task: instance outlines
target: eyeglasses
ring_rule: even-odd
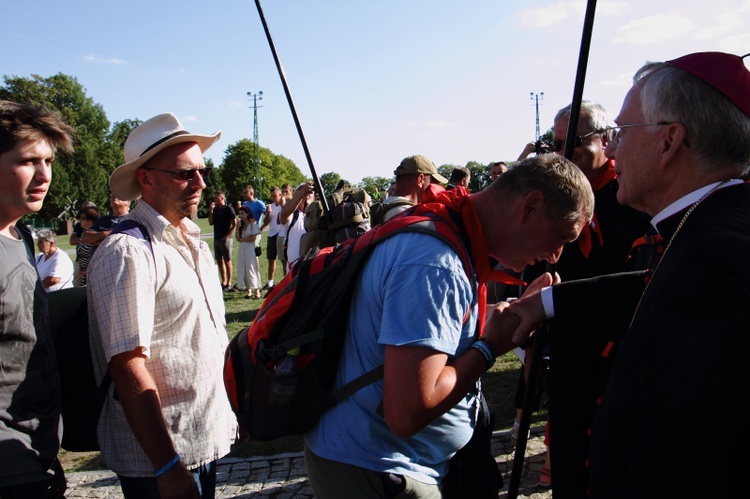
[[[584,140],[593,135],[603,133],[603,130],[594,130],[582,136],[577,136],[575,139],[575,147],[579,147],[583,145]],[[554,152],[559,152],[563,149],[565,142],[564,140],[554,140],[553,143],[553,148]]]
[[[169,170],[156,168],[147,167],[143,167],[144,169],[149,170],[158,171],[167,173],[180,180],[185,181],[192,181],[196,173],[200,173],[203,180],[209,178],[211,172],[211,168],[205,168],[187,169],[176,171]]]
[[[612,146],[617,146],[619,142],[621,135],[621,130],[625,128],[630,128],[648,126],[670,125],[674,123],[672,122],[661,121],[656,123],[649,123],[629,124],[617,126],[609,126],[604,129],[604,133],[608,135],[610,142]]]

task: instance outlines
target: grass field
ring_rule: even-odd
[[[515,416],[514,398],[519,374],[520,363],[514,354],[508,353],[498,358],[493,368],[482,377],[483,386],[488,402],[496,417],[495,430],[511,428]],[[224,292],[225,301],[227,328],[230,339],[252,321],[261,305],[263,300],[248,299],[244,298],[244,292]],[[231,456],[269,455],[284,452],[302,451],[302,437],[287,437],[267,442],[256,442],[238,443],[233,446]],[[61,460],[66,470],[82,470],[95,469],[103,466],[97,453],[69,453],[61,450]],[[266,232],[262,237],[263,254],[260,258],[261,282],[265,284],[267,277],[268,261],[265,255],[266,245]],[[213,235],[213,230],[206,219],[199,219],[197,222],[204,235]],[[542,423],[546,417],[545,412],[538,412],[532,416],[532,426]],[[68,243],[68,236],[60,236],[59,247],[64,250],[72,248]],[[274,281],[279,282],[282,277],[282,272],[278,261]],[[233,261],[236,262],[238,244],[235,239],[233,246]],[[212,247],[213,238],[203,238]]]

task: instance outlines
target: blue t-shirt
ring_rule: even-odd
[[[463,354],[472,342],[477,321],[476,284],[468,279],[458,255],[445,243],[433,236],[415,232],[395,236],[379,244],[366,263],[355,288],[342,358],[335,383],[338,387],[383,364],[386,345],[420,346],[456,356]],[[478,407],[476,396],[470,393],[451,410],[439,417],[414,436],[404,439],[394,435],[376,411],[382,400],[384,384],[381,380],[362,389],[324,414],[319,424],[305,436],[306,445],[319,457],[376,471],[406,475],[424,483],[437,484],[447,471],[447,462],[471,437]],[[470,313],[467,321],[463,321],[468,309]]]

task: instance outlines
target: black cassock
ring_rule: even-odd
[[[592,498],[732,497],[746,486],[750,459],[750,423],[742,406],[750,379],[746,357],[750,349],[750,328],[747,324],[750,307],[750,184],[721,188],[702,201],[687,219],[648,282],[643,273],[633,272],[563,283],[554,287],[555,315],[551,346],[569,341],[613,341],[618,347],[601,400],[595,414],[590,446],[590,485]],[[658,228],[665,241],[669,241],[687,209],[661,222]],[[558,471],[553,460],[553,476]]]

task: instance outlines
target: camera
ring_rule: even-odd
[[[552,144],[550,144],[540,139],[536,141],[535,146],[535,152],[537,155],[550,153],[554,151]]]

